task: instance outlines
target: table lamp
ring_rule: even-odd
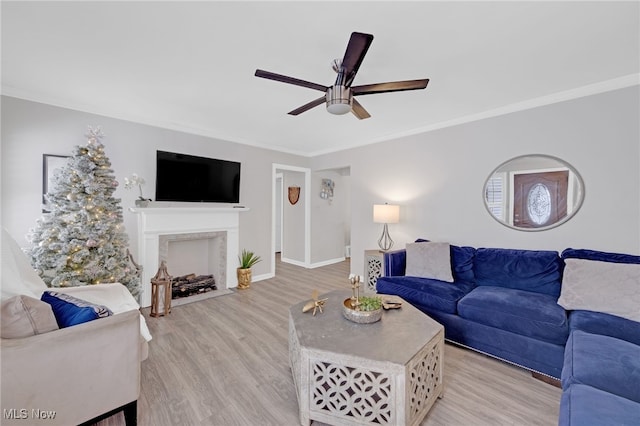
[[[381,251],[385,252],[391,249],[394,243],[389,234],[387,225],[390,223],[399,223],[399,205],[391,205],[386,203],[384,204],[375,204],[373,207],[373,219],[374,223],[383,223],[384,225],[382,234],[378,242]]]

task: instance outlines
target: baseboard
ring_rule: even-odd
[[[311,269],[330,265],[338,263],[345,261],[346,257],[339,257],[341,258],[337,258],[311,264],[309,267]]]
[[[308,265],[304,262],[287,258],[283,257],[281,257],[281,261],[285,263],[291,264],[297,266],[308,268]]]
[[[281,260],[282,262],[310,269],[326,266],[342,262],[347,259],[344,257],[337,258],[331,259],[325,261],[308,264],[304,262],[286,258],[282,257]]]
[[[275,277],[275,274],[273,273],[265,273],[267,274],[255,275],[257,276],[252,276],[252,282],[256,282],[273,278]]]

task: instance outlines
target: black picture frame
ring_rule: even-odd
[[[43,174],[42,197],[42,212],[47,213],[51,211],[47,208],[46,195],[51,186],[53,177],[56,170],[61,168],[65,165],[67,160],[70,156],[51,154],[43,154]]]

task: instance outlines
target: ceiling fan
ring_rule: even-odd
[[[358,119],[365,119],[371,116],[353,96],[390,92],[425,89],[430,79],[409,80],[354,86],[352,84],[360,66],[373,40],[373,35],[353,31],[342,60],[336,58],[332,63],[332,68],[338,74],[334,85],[326,86],[287,76],[257,69],[254,76],[309,88],[324,92],[325,95],[289,112],[290,115],[298,115],[325,102],[329,113],[340,115],[351,111]]]

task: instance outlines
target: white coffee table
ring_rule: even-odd
[[[380,322],[369,324],[356,324],[342,317],[342,303],[352,292],[339,290],[320,296],[327,299],[323,314],[302,313],[304,301],[290,307],[289,318],[289,356],[298,399],[301,425],[309,425],[312,420],[335,425],[359,425],[368,424],[391,425],[418,425],[443,391],[444,327],[406,302],[401,309],[385,311]]]

